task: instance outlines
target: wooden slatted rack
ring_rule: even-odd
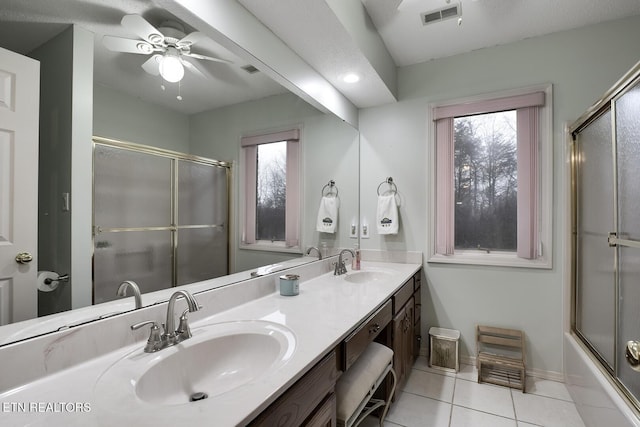
[[[477,325],[476,334],[478,383],[486,382],[505,386],[520,389],[524,392],[526,383],[525,378],[526,374],[525,359],[525,344],[524,333],[519,330]]]

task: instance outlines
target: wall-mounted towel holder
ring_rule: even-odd
[[[396,185],[393,181],[393,177],[388,177],[386,180],[380,183],[377,189],[377,193],[379,197],[381,195],[380,190],[383,185],[387,184],[389,187],[389,189],[383,193],[390,192],[394,193],[392,194],[397,194],[398,190]]]
[[[336,185],[334,180],[330,180],[322,189],[321,193],[323,197],[328,196],[333,193],[335,197],[338,197],[338,189]],[[325,190],[327,190],[326,192],[325,194]]]

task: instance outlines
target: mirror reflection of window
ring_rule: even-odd
[[[286,170],[287,166],[286,157],[286,141],[258,145],[257,153],[257,177],[256,236],[258,240],[285,241],[286,209]]]
[[[244,223],[242,237],[243,249],[252,249],[300,252],[300,237],[301,231],[300,216],[302,195],[301,180],[300,129],[291,129],[286,131],[242,137],[241,144],[244,160],[242,166],[244,178]]]

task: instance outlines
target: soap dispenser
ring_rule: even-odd
[[[361,268],[361,254],[360,249],[358,244],[355,244],[354,251],[355,256],[353,257],[352,262],[352,270],[360,270]]]

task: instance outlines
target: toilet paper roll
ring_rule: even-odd
[[[39,291],[46,292],[50,292],[54,290],[58,287],[59,283],[58,279],[59,275],[57,273],[49,271],[39,271],[37,277],[37,286]]]

